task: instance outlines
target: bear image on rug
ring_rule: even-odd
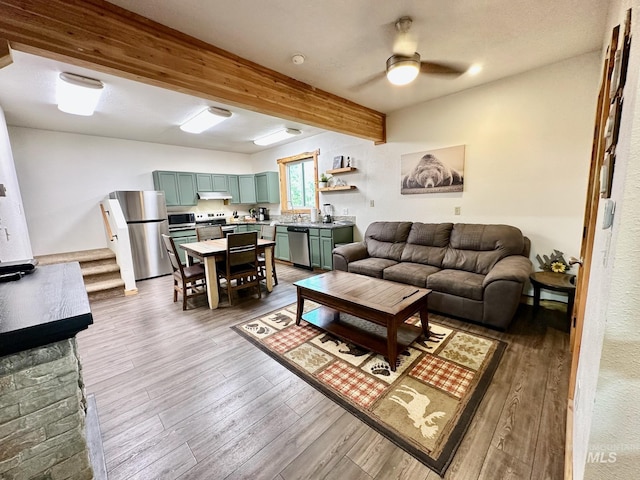
[[[425,152],[420,152],[401,156],[401,194],[456,192],[463,191],[464,146],[459,146]]]

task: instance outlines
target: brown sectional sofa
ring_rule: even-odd
[[[364,241],[336,247],[333,251],[333,269],[341,270],[432,289],[429,299],[429,310],[455,316],[501,329],[508,327],[517,309],[524,285],[531,271],[532,265],[529,259],[530,242],[517,227],[505,225],[462,224],[443,223],[430,224],[415,222],[374,222],[366,229]]]

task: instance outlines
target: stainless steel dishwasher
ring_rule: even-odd
[[[296,266],[312,270],[311,264],[309,241],[309,227],[289,226],[287,229],[288,234],[290,257],[290,261]]]

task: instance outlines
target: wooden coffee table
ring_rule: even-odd
[[[427,302],[431,290],[370,277],[341,271],[332,271],[293,283],[297,288],[297,311],[296,324],[299,325],[302,319],[330,333],[387,357],[392,371],[396,370],[397,354],[421,335],[429,336]],[[417,311],[420,315],[421,328],[403,322]],[[307,298],[322,306],[304,314],[304,302]]]

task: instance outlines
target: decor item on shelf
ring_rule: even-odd
[[[343,156],[335,156],[333,162],[333,169],[338,169],[343,167]]]
[[[465,145],[401,155],[401,195],[411,194],[457,192],[463,192],[463,176]]]
[[[331,177],[331,175],[328,175],[324,173],[323,172],[320,176],[318,183],[318,187],[321,188],[326,188],[328,184],[328,182]]]
[[[352,158],[348,156],[345,164],[344,167],[349,168],[351,168],[353,165],[353,160]]]
[[[536,260],[538,261],[540,268],[544,271],[548,271],[556,273],[564,273],[568,272],[571,268],[570,263],[565,260],[563,256],[563,252],[554,249],[553,253],[549,256],[545,255],[541,258],[540,255],[536,255]]]
[[[296,303],[284,308],[232,327],[236,332],[343,408],[350,412],[438,474],[443,475],[457,450],[485,393],[490,386],[507,344],[500,340],[454,328],[445,316],[429,313],[429,338],[420,337],[412,344],[398,352],[395,371],[391,370],[388,358],[326,333],[303,320],[299,326],[295,324]],[[341,319],[353,326],[364,321],[350,315],[341,314]],[[307,300],[304,305],[306,312],[319,306]],[[419,324],[419,318],[414,315],[405,322],[411,325]],[[384,327],[373,326],[378,336],[385,331]]]

